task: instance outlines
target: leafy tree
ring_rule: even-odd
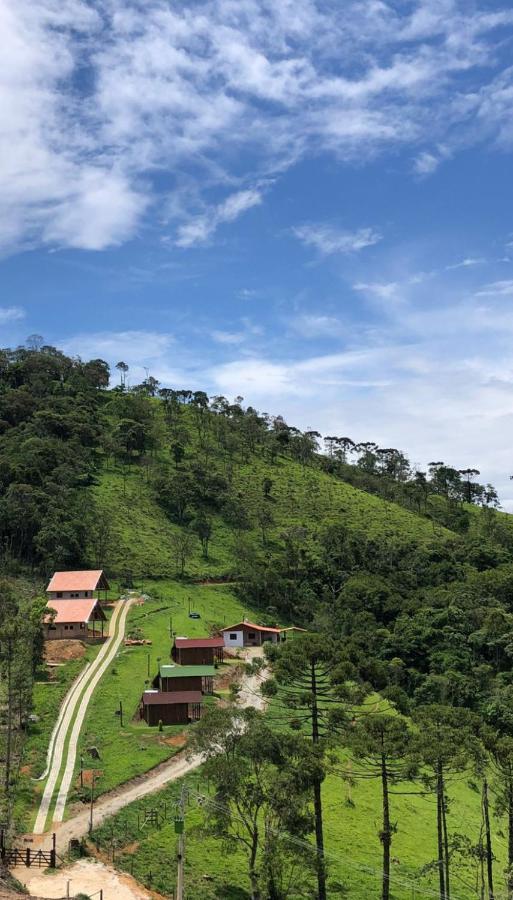
[[[301,733],[304,740],[310,744],[316,764],[312,785],[317,859],[317,900],[327,900],[322,797],[322,782],[324,778],[324,758],[329,745],[329,738],[347,718],[346,701],[354,695],[343,682],[336,682],[337,668],[333,662],[334,648],[325,635],[312,635],[308,634],[281,645],[268,645],[266,649],[267,656],[272,665],[273,678],[264,683],[262,690],[267,695],[276,697],[275,703],[279,704],[279,718]]]
[[[381,782],[382,802],[382,826],[379,836],[383,849],[382,884],[381,900],[389,900],[391,879],[390,857],[392,840],[398,826],[392,822],[390,808],[390,798],[391,790],[399,781],[411,778],[413,771],[411,752],[411,736],[406,719],[388,714],[371,714],[362,717],[351,727],[347,730],[347,742],[357,759],[363,763],[364,769],[360,777],[378,778]]]
[[[290,879],[285,876],[299,866],[311,866],[311,854],[303,848],[303,839],[311,830],[312,824],[308,806],[311,780],[316,775],[316,763],[306,751],[303,743],[294,736],[281,734],[269,726],[262,715],[252,710],[238,710],[214,708],[209,710],[195,728],[191,740],[191,750],[202,754],[205,760],[205,774],[214,788],[214,798],[205,797],[207,820],[214,834],[226,841],[229,846],[240,846],[246,855],[252,900],[281,900],[289,895],[283,885]]]
[[[414,720],[418,727],[414,748],[420,762],[427,767],[426,784],[436,795],[437,824],[437,832],[439,891],[440,900],[450,900],[450,859],[447,814],[448,807],[447,780],[451,774],[465,770],[469,764],[480,756],[479,744],[475,736],[474,722],[470,713],[463,709],[456,709],[438,704],[419,707],[414,714]]]
[[[184,530],[174,533],[171,537],[171,547],[179,576],[183,577],[185,573],[185,569],[187,561],[193,554],[195,546],[195,537],[191,532]]]
[[[209,544],[212,534],[212,519],[202,512],[193,520],[192,527],[194,531],[198,536],[200,540],[204,559],[208,561],[208,550]]]

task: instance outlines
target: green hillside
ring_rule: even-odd
[[[249,519],[247,535],[259,546],[262,542],[258,516],[262,503],[262,485],[267,478],[273,482],[269,506],[273,521],[268,530],[268,540],[275,543],[285,530],[304,527],[314,536],[327,525],[341,523],[349,529],[368,538],[387,539],[396,543],[427,545],[457,537],[454,533],[398,505],[353,487],[315,468],[306,469],[286,457],[278,458],[272,466],[256,454],[250,463],[241,463],[233,465],[232,490],[243,496]],[[171,539],[183,528],[172,520],[158,503],[158,491],[151,469],[132,466],[129,472],[111,463],[106,463],[93,492],[98,507],[102,515],[106,514],[112,523],[112,539],[105,562],[106,568],[120,576],[131,570],[134,576],[175,577],[177,570]],[[208,560],[204,560],[198,540],[187,564],[187,573],[195,577],[229,575],[235,573],[234,544],[238,531],[222,515],[213,513]]]
[[[7,351],[0,372],[1,454],[0,540],[3,601],[11,613],[0,622],[0,664],[3,707],[16,712],[2,722],[3,761],[8,730],[15,734],[13,759],[3,766],[2,815],[19,828],[28,827],[42,786],[30,780],[40,769],[59,700],[83,661],[66,662],[51,681],[41,658],[38,593],[49,570],[104,567],[118,592],[128,587],[149,594],[145,606],[132,609],[128,624],[153,642],[150,646],[123,647],[96,691],[79,741],[88,766],[87,748],[98,747],[101,760],[96,786],[98,794],[146,771],[176,752],[175,729],[151,730],[136,719],[139,696],[161,660],[169,656],[171,630],[198,635],[246,615],[264,624],[300,624],[321,641],[334,691],[356,686],[363,696],[376,692],[411,723],[426,708],[448,723],[448,772],[443,804],[446,820],[445,863],[453,868],[453,900],[485,896],[482,797],[484,773],[490,782],[496,897],[504,890],[509,822],[513,824],[513,740],[513,534],[510,517],[499,512],[493,488],[465,480],[464,471],[435,463],[427,474],[413,471],[403,454],[368,444],[353,449],[359,457],[350,465],[343,439],[328,438],[322,453],[320,435],[300,430],[235,402],[197,392],[162,389],[150,379],[131,390],[109,389],[106,363],[73,361],[53,349]],[[335,776],[333,765],[355,766],[351,730],[331,728],[316,749],[321,770],[329,896],[379,897],[381,792],[379,782]],[[393,897],[402,900],[436,889],[436,798],[417,774],[412,796],[394,798]],[[191,813],[189,878],[194,878],[194,898],[245,900],[251,895],[242,851],[233,852],[233,871],[225,873],[225,844],[197,807]],[[135,838],[128,826],[117,863],[160,891],[171,893],[174,871],[154,873],[159,848],[172,834],[155,830]],[[311,871],[305,870],[305,891],[287,896],[314,896]],[[76,769],[72,800],[87,801]],[[425,776],[429,753],[425,746],[415,764]],[[306,849],[314,846],[314,828],[306,828]],[[198,609],[200,620],[189,620],[189,604]],[[463,716],[461,728],[450,725],[455,714]],[[121,700],[125,711],[123,727],[117,714]]]

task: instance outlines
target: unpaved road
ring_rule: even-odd
[[[137,777],[100,797],[94,805],[93,825],[97,826],[105,819],[136,800],[159,790],[170,782],[182,777],[197,768],[202,762],[201,755],[187,756],[185,752],[181,752],[148,772]],[[65,852],[71,839],[80,838],[88,833],[90,820],[90,809],[84,809],[64,822],[55,825],[58,851]],[[263,671],[257,675],[243,676],[239,693],[238,703],[242,707],[252,706],[262,710],[265,706],[265,701],[258,690],[267,673]],[[46,833],[37,843],[37,847],[51,849],[51,833]],[[253,650],[247,658],[261,655]]]
[[[53,874],[45,873],[34,869],[30,870],[16,871],[17,878],[22,876],[24,883],[32,896],[39,896],[47,898],[61,898],[66,897],[69,883],[69,893],[71,897],[80,892],[90,896],[102,887],[104,900],[149,900],[153,896],[144,889],[130,876],[122,874],[98,861],[90,859],[83,859]]]
[[[44,896],[48,898],[65,896],[67,880],[71,880],[71,894],[80,892],[91,895],[103,888],[103,900],[148,900],[153,896],[138,885],[135,880],[107,866],[92,860],[81,860],[51,876],[36,874],[33,870],[21,868],[13,870],[13,874],[26,885],[32,896],[38,896],[44,888]],[[201,755],[188,756],[182,751],[147,773],[140,775],[111,792],[100,797],[94,805],[93,825],[97,826],[103,821],[134,801],[159,790],[170,782],[182,777],[197,768],[202,762]],[[80,839],[88,833],[90,822],[90,810],[85,808],[64,822],[57,823],[54,827],[56,833],[58,853],[65,854],[70,839]],[[238,703],[242,708],[253,706],[258,709],[265,708],[265,701],[258,690],[267,673],[263,669],[258,675],[243,676],[239,690]],[[53,843],[50,832],[36,837],[32,848],[50,849]],[[262,655],[261,649],[257,648],[246,652],[244,656],[247,660]]]
[[[34,828],[34,834],[43,834],[54,795],[57,782],[64,763],[64,771],[57,798],[54,820],[58,822],[62,820],[68,793],[75,765],[77,745],[80,731],[90,700],[99,681],[113,659],[124,637],[125,624],[128,611],[135,598],[125,601],[121,601],[117,604],[109,624],[109,638],[101,648],[96,658],[91,665],[84,670],[72,687],[63,704],[50,742],[48,776]]]

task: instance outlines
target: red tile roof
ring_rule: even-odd
[[[46,590],[50,592],[63,591],[73,591],[96,590],[100,582],[104,582],[106,587],[109,587],[102,570],[86,570],[82,571],[75,571],[55,572]]]
[[[201,638],[197,639],[181,638],[175,638],[175,645],[177,649],[194,648],[224,648],[224,642],[223,638],[217,637],[211,638]]]
[[[96,606],[101,614],[101,618],[105,619],[103,612],[95,598],[74,600],[69,599],[49,600],[47,603],[47,610],[55,610],[56,614],[52,624],[71,623],[85,623],[89,621]],[[52,622],[51,611],[44,616],[45,623]]]
[[[199,703],[203,699],[201,691],[184,691],[174,692],[144,691],[142,699],[144,705],[171,705],[191,703]]]
[[[244,628],[262,632],[281,633],[282,629],[273,627],[262,626],[246,621],[244,621],[231,626],[222,628],[221,630],[223,633],[227,631],[232,631],[237,629]]]

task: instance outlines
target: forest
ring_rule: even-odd
[[[111,373],[106,361],[73,359],[35,339],[22,348],[0,351],[0,661],[2,697],[2,765],[4,796],[14,789],[31,712],[32,685],[42,654],[40,623],[45,577],[55,569],[102,567],[124,584],[135,574],[156,577],[169,573],[185,582],[211,573],[234,584],[236,595],[259,613],[262,624],[294,623],[307,633],[267,651],[271,675],[261,687],[268,700],[268,714],[248,713],[245,729],[234,729],[232,711],[215,709],[196,727],[192,745],[207,754],[206,769],[214,791],[206,820],[212,834],[237,845],[245,856],[251,900],[306,896],[324,900],[338,891],[330,882],[328,854],[325,849],[323,783],[333,774],[345,782],[375,779],[380,791],[379,827],[374,838],[380,849],[382,877],[378,897],[389,900],[394,893],[394,843],[401,828],[394,798],[403,792],[431,798],[429,809],[438,849],[425,874],[436,878],[438,900],[466,897],[513,898],[513,529],[492,485],[479,483],[479,470],[463,459],[461,468],[434,460],[424,472],[415,470],[402,450],[296,428],[279,415],[264,414],[236,399],[162,386],[151,376],[131,387],[128,367],[122,360]],[[115,483],[119,498],[136,477],[140,480],[163,524],[160,539],[169,569],[120,551],[123,539],[110,490]],[[453,827],[453,784],[464,778],[479,795],[482,820],[478,836]],[[497,832],[505,844],[505,866],[498,863]],[[298,873],[307,893],[297,893]]]

